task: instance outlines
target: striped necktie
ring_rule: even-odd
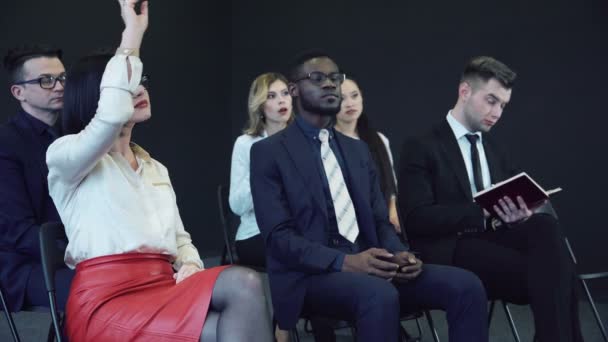
[[[359,229],[353,203],[347,189],[342,171],[335,155],[329,145],[329,132],[325,129],[321,129],[319,136],[321,143],[321,156],[325,172],[329,185],[334,207],[339,233],[353,244],[359,233]]]

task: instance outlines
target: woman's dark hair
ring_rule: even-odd
[[[365,112],[362,112],[357,122],[356,129],[360,139],[368,144],[372,158],[374,159],[378,171],[381,190],[388,205],[391,196],[396,194],[396,187],[393,170],[387,149],[379,135],[377,130],[375,130],[371,124],[369,119]],[[357,81],[349,75],[347,73],[347,78],[358,85]]]
[[[100,87],[101,81],[106,65],[114,54],[104,51],[81,58],[67,73],[68,76],[64,93],[64,102],[62,118],[62,126],[64,134],[76,134],[83,130],[88,124],[96,113],[100,94]]]

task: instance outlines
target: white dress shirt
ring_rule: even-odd
[[[397,184],[397,180],[394,168],[393,157],[390,146],[390,143],[388,139],[385,135],[380,132],[377,132],[383,143],[388,154],[392,172],[395,184],[396,186]]]
[[[491,178],[489,168],[482,141],[483,137],[480,132],[470,132],[459,122],[453,117],[450,110],[447,115],[446,119],[452,130],[458,143],[467,171],[471,193],[474,194],[482,189],[476,189],[473,173],[473,169],[471,157],[471,145],[466,136],[468,134],[475,134],[479,136],[479,138],[476,143],[479,154],[483,184],[485,189],[491,185]]]
[[[71,269],[80,262],[95,257],[133,252],[166,254],[172,256],[176,270],[185,262],[195,263],[202,268],[203,264],[189,234],[184,229],[176,203],[176,198],[166,168],[137,145],[131,145],[139,166],[135,172],[122,154],[109,151],[125,123],[130,119],[134,111],[132,94],[140,83],[143,63],[136,57],[116,55],[107,64],[101,83],[101,94],[96,114],[84,130],[76,134],[63,136],[49,146],[47,153],[49,191],[64,224],[69,241],[64,260]],[[131,63],[132,79],[128,81],[127,62]]]
[[[243,134],[236,139],[233,149],[231,165],[229,200],[231,210],[238,216],[240,216],[240,223],[236,235],[236,240],[245,240],[261,233],[257,223],[255,216],[250,184],[250,153],[251,147],[254,143],[267,137],[265,130],[261,136],[254,136],[247,134]]]

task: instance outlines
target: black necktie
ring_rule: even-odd
[[[473,176],[475,185],[478,192],[484,189],[483,182],[479,153],[476,144],[477,140],[479,136],[475,134],[467,134],[466,137],[469,142],[471,146],[471,157],[473,172]]]

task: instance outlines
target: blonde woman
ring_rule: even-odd
[[[250,88],[248,100],[248,109],[249,119],[243,134],[236,139],[233,150],[231,166],[231,175],[229,199],[229,203],[233,212],[240,217],[241,221],[236,234],[236,248],[240,263],[246,265],[265,267],[265,252],[263,240],[255,217],[250,185],[250,178],[249,174],[250,162],[249,158],[251,146],[258,141],[274,134],[285,128],[293,119],[292,100],[287,87],[287,80],[281,74],[269,72],[259,75],[253,82]]]

